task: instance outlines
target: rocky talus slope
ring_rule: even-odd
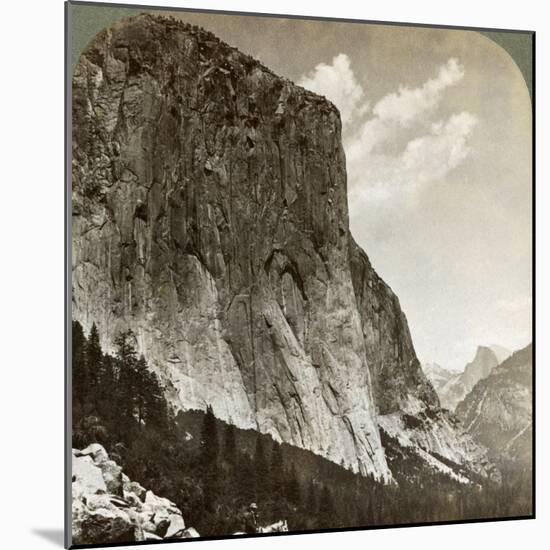
[[[474,438],[488,448],[490,458],[497,463],[503,463],[507,466],[515,466],[531,470],[532,463],[532,344],[512,355],[490,373],[488,377],[478,382],[473,389],[462,402],[458,404],[456,411],[467,430]]]
[[[82,53],[73,75],[73,253],[73,316],[87,329],[96,322],[104,348],[111,351],[116,333],[129,327],[136,331],[138,348],[161,377],[172,405],[181,409],[212,407],[217,417],[310,450],[357,471],[387,480],[391,478],[379,434],[378,415],[416,414],[426,410],[439,410],[439,399],[421,370],[398,298],[379,277],[349,233],[345,165],[339,112],[330,102],[278,76],[252,58],[227,45],[205,30],[168,19],[144,15],[122,21],[99,34]],[[456,432],[442,444],[431,423],[426,425],[426,445],[447,448],[460,443]],[[453,456],[481,471],[486,467],[463,445]]]
[[[72,468],[72,544],[109,543],[158,540],[172,538],[195,538],[200,535],[192,528],[186,528],[180,510],[168,499],[159,497],[144,488],[138,483],[130,480],[122,471],[121,467],[111,460],[103,447],[98,444],[93,444],[82,450],[73,449]]]

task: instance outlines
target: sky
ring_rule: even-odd
[[[483,35],[471,31],[212,14],[173,12],[174,16],[212,31],[225,41],[260,60],[274,72],[330,99],[341,112],[343,142],[347,163],[350,228],[355,240],[367,252],[375,269],[397,294],[406,315],[420,362],[435,362],[448,369],[461,370],[473,358],[478,345],[498,344],[515,351],[531,341],[532,228],[531,104],[528,91],[517,65],[502,48]]]

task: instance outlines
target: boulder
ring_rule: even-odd
[[[115,494],[123,497],[123,484],[121,475],[122,473],[122,468],[117,463],[112,460],[103,460],[99,465],[100,468],[109,493]]]
[[[144,536],[143,540],[145,541],[162,540],[162,537],[159,536],[153,533],[147,532],[143,532]]]
[[[81,451],[77,451],[78,456],[89,456],[93,459],[94,463],[99,464],[110,459],[103,446],[97,443],[91,444],[90,445]]]
[[[200,535],[195,528],[191,527],[186,529],[185,529],[181,535],[181,538],[198,538],[201,536]]]
[[[86,544],[130,542],[136,541],[136,526],[128,514],[123,512],[115,507],[110,508],[101,508],[97,510],[91,510],[86,508],[82,509],[82,515],[73,516],[73,542],[76,544]]]
[[[157,540],[182,536],[185,530],[185,524],[181,512],[173,502],[154,493],[128,478],[117,463],[110,459],[104,448],[98,444],[94,444],[81,451],[73,449],[72,504],[72,544],[99,544]]]
[[[165,538],[170,538],[178,536],[178,534],[185,530],[185,524],[183,519],[181,515],[174,514],[170,514],[170,523],[165,534]]]
[[[73,480],[72,484],[73,496],[84,494],[90,495],[94,494],[107,492],[107,487],[102,475],[101,471],[94,463],[91,457],[87,456],[83,456],[79,457],[73,456],[73,466],[72,470]]]
[[[139,483],[134,481],[130,481],[127,477],[123,475],[122,481],[123,485],[123,490],[125,494],[127,493],[135,495],[142,503],[145,499],[146,491]]]

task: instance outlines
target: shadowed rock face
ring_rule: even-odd
[[[144,15],[124,21],[99,34],[82,55],[73,78],[73,316],[87,329],[96,322],[105,349],[111,349],[117,332],[129,327],[136,331],[138,347],[162,378],[171,402],[178,408],[204,408],[209,403],[217,416],[244,428],[252,427],[378,478],[391,478],[378,431],[377,415],[439,407],[438,398],[419,367],[405,318],[395,295],[374,272],[365,253],[353,242],[348,229],[345,159],[341,143],[339,113],[330,102],[279,77],[249,57],[219,41],[212,33],[173,21]]]

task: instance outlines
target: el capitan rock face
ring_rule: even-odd
[[[96,322],[104,348],[110,350],[117,332],[130,327],[136,332],[138,348],[161,377],[173,406],[184,409],[212,406],[216,416],[310,450],[365,474],[388,480],[391,476],[380,438],[377,416],[439,410],[439,399],[421,370],[398,299],[376,274],[364,252],[354,243],[348,228],[345,158],[341,142],[339,113],[330,102],[285,80],[204,30],[161,18],[143,15],[123,21],[98,35],[82,55],[73,75],[73,317],[87,329]],[[464,450],[464,460],[478,461],[478,454]],[[437,440],[429,435],[425,439],[428,452]]]

